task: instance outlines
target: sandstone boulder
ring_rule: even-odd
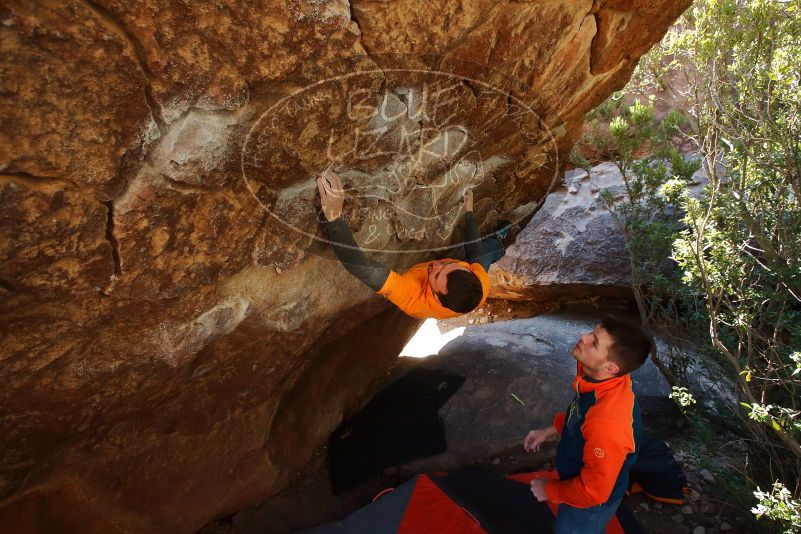
[[[427,257],[460,235],[460,196],[468,186],[475,191],[477,216],[487,229],[501,217],[524,218],[547,193],[580,129],[585,112],[625,84],[639,56],[655,42],[690,1],[626,2],[591,0],[538,3],[472,0],[443,7],[420,1],[279,1],[71,0],[48,3],[4,0],[0,5],[0,373],[4,386],[0,399],[0,523],[6,531],[191,532],[209,520],[261,500],[280,489],[345,415],[359,406],[370,383],[391,363],[415,325],[343,272],[318,232],[314,176],[331,165],[343,175],[348,190],[347,215],[359,242],[375,257],[400,268]]]

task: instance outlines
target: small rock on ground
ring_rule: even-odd
[[[701,470],[699,474],[700,474],[702,478],[708,482],[713,483],[714,483],[716,479],[715,478],[713,474],[709,471],[705,469]]]

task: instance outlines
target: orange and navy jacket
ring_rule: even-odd
[[[628,374],[601,381],[597,381],[583,375],[583,366],[579,363],[573,385],[575,395],[566,414],[562,412],[555,415],[553,424],[561,436],[557,447],[556,464],[559,480],[550,480],[545,487],[548,499],[555,503],[563,503],[578,508],[587,508],[615,500],[623,496],[628,487],[630,466],[635,462],[642,431],[642,424],[640,411],[633,392],[631,379]]]
[[[438,302],[428,281],[428,266],[430,262],[424,262],[413,266],[402,274],[391,271],[383,286],[377,293],[384,296],[407,314],[416,318],[426,318],[445,319],[459,316],[463,314],[445,307]],[[482,305],[486,301],[489,290],[489,277],[484,268],[478,263],[468,263],[454,259],[464,266],[476,275],[482,285],[482,299],[478,306]]]

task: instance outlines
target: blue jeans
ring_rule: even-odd
[[[614,515],[623,497],[601,505],[585,508],[577,508],[564,504],[559,504],[558,506],[556,522],[554,530],[554,534],[604,534],[606,531],[606,526]]]
[[[505,249],[500,239],[494,236],[488,236],[481,241],[484,248],[484,255],[477,259],[477,263],[480,263],[487,272],[491,264],[496,262],[505,255]]]

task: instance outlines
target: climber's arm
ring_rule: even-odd
[[[339,217],[324,224],[325,232],[332,245],[335,254],[346,270],[376,292],[382,289],[391,271],[382,264],[369,260],[355,241],[349,228],[344,220]]]
[[[355,241],[349,228],[341,216],[344,199],[344,191],[340,178],[334,173],[329,171],[317,178],[318,190],[320,194],[322,211],[328,222],[324,226],[327,237],[331,242],[336,256],[345,268],[362,282],[375,291],[381,290],[389,275],[390,271],[387,267],[368,259]]]

